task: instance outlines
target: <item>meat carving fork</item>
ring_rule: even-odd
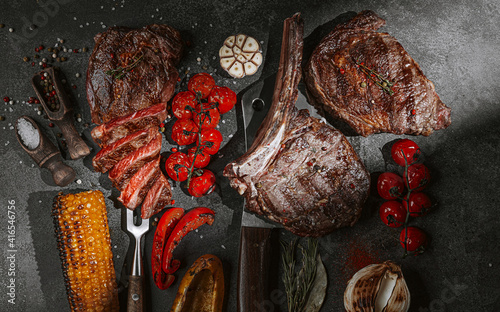
[[[143,270],[142,247],[141,243],[142,237],[149,231],[149,219],[141,219],[139,214],[136,218],[137,220],[141,220],[141,224],[137,226],[134,220],[134,211],[124,207],[125,212],[122,211],[122,214],[126,214],[126,231],[129,235],[131,243],[133,243],[134,249],[130,273],[128,279],[127,312],[142,312],[144,305],[144,277]]]

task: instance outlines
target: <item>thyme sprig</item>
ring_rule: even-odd
[[[356,66],[370,79],[387,93],[390,95],[394,95],[394,91],[392,89],[393,83],[373,69],[372,69],[368,67],[362,62],[356,61]]]
[[[117,68],[106,71],[106,74],[109,75],[113,76],[113,78],[118,79],[122,79],[125,74],[131,71],[140,63],[143,58],[144,54],[142,54],[138,57],[134,58],[134,62],[128,65],[123,67],[121,66],[117,67]]]
[[[306,248],[299,244],[302,255],[302,266],[298,272],[296,270],[296,258],[295,256],[297,243],[297,239],[296,239],[288,243],[281,241],[282,249],[283,247],[282,260],[284,271],[283,280],[287,296],[288,312],[302,312],[316,277],[317,261],[316,259],[318,251],[317,249],[318,245],[317,239],[308,239],[307,246]]]

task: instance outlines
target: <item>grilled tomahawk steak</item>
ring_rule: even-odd
[[[385,25],[385,21],[371,11],[362,11],[350,21],[339,25],[318,44],[304,70],[305,80],[313,102],[322,103],[330,114],[345,121],[359,134],[366,136],[374,133],[385,132],[400,134],[429,135],[435,130],[443,129],[451,124],[450,109],[444,105],[435,91],[433,83],[425,77],[420,67],[395,38],[386,33],[375,31]]]
[[[98,124],[106,122],[114,118],[130,114],[160,102],[166,103],[173,96],[178,77],[176,66],[180,60],[183,49],[183,43],[178,31],[168,25],[152,24],[139,29],[131,29],[123,27],[111,27],[106,31],[95,36],[95,46],[91,55],[87,72],[87,97],[91,110],[92,122]]]
[[[284,28],[280,64],[276,79],[275,90],[271,107],[262,124],[252,145],[246,153],[225,167],[224,176],[229,178],[231,186],[245,197],[247,209],[281,224],[293,233],[303,236],[319,236],[327,234],[338,228],[352,225],[359,219],[363,204],[367,198],[370,183],[369,174],[350,144],[342,133],[334,128],[310,116],[307,110],[299,110],[294,106],[298,96],[297,87],[301,77],[300,65],[302,57],[303,37],[303,23],[299,14],[284,21]]]

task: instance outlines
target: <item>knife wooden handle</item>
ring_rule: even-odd
[[[271,254],[271,228],[261,228],[247,227],[243,226],[241,229],[239,257],[238,280],[238,293],[237,304],[239,312],[270,311],[275,307],[268,308],[272,303],[269,299],[269,289],[268,285]]]
[[[129,278],[128,294],[127,301],[127,312],[143,312],[144,294],[143,288],[144,284],[144,276],[136,276],[130,275]]]

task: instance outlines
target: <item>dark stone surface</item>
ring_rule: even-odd
[[[179,68],[182,77],[201,71],[212,73],[218,84],[229,86],[239,93],[260,77],[270,76],[277,68],[283,20],[299,10],[303,14],[306,35],[313,34],[306,42],[306,52],[335,24],[364,9],[372,9],[388,21],[383,30],[396,37],[434,83],[442,101],[452,108],[452,126],[427,137],[412,137],[423,149],[433,180],[427,192],[438,205],[435,211],[413,223],[425,230],[432,238],[429,250],[421,256],[401,259],[402,251],[397,240],[400,231],[385,227],[378,218],[379,199],[373,196],[368,200],[362,219],[353,228],[343,229],[320,239],[321,254],[330,279],[323,311],[343,311],[343,293],[346,282],[360,264],[391,259],[402,265],[412,296],[411,311],[500,311],[499,219],[496,214],[498,206],[500,143],[500,90],[499,86],[500,3],[493,0],[465,1],[239,1],[121,1],[23,0],[1,2],[0,54],[2,56],[0,98],[8,96],[16,102],[12,105],[0,102],[0,114],[6,118],[0,122],[0,184],[0,250],[1,311],[67,311],[68,307],[50,214],[53,197],[60,191],[69,192],[98,189],[106,195],[116,270],[119,278],[128,246],[128,237],[120,230],[120,211],[116,203],[117,191],[113,190],[106,176],[93,172],[90,161],[97,148],[90,140],[90,114],[85,95],[84,77],[95,34],[112,25],[137,27],[152,23],[167,23],[179,29],[191,45]],[[16,141],[13,126],[19,116],[26,114],[33,117],[53,141],[61,144],[57,128],[51,128],[48,121],[37,114],[37,106],[25,103],[34,93],[28,80],[40,67],[32,65],[35,46],[52,47],[59,38],[66,41],[61,45],[71,49],[88,48],[88,52],[60,54],[68,57],[68,61],[57,64],[66,75],[75,106],[75,114],[82,114],[82,122],[76,124],[77,129],[94,149],[91,155],[82,160],[65,160],[76,172],[81,184],[75,182],[64,188],[56,187],[48,171],[37,167]],[[217,172],[219,186],[215,194],[194,200],[174,186],[175,205],[188,209],[198,206],[209,206],[217,212],[216,222],[188,235],[174,252],[182,264],[176,276],[179,281],[192,262],[204,253],[212,253],[220,257],[224,264],[226,283],[226,311],[235,311],[239,228],[243,201],[220,174],[224,165],[242,152],[242,142],[235,111],[225,114],[221,126],[226,146],[209,166]],[[264,42],[265,63],[257,75],[239,80],[231,79],[218,65],[218,50],[226,36],[242,32]],[[383,145],[399,137],[386,133],[365,138],[354,136],[348,137],[372,174],[387,170],[381,150]],[[150,254],[153,231],[145,239],[145,270],[148,274],[150,311],[169,311],[178,286],[178,281],[168,290],[160,291],[152,284],[150,272]],[[9,201],[15,201],[15,252],[10,251],[7,228]],[[276,311],[286,311],[283,289],[277,273],[274,278]],[[8,303],[9,272],[15,272],[15,305]],[[11,253],[15,254],[14,271],[9,271]],[[167,152],[170,147],[165,138],[162,151]],[[279,232],[278,236],[291,239],[290,233]],[[40,57],[50,57],[45,49]],[[31,59],[26,63],[22,60],[25,55]],[[30,31],[31,24],[39,25]]]

